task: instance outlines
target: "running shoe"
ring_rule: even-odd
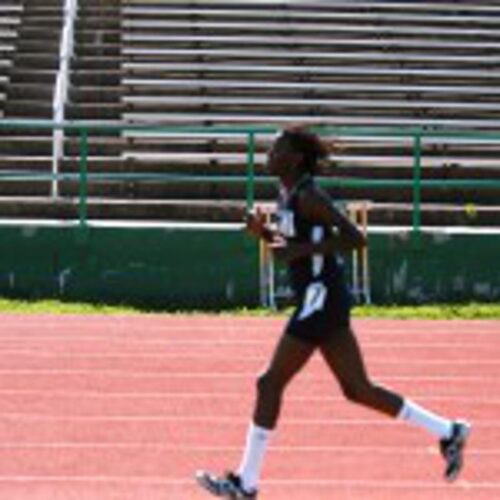
[[[463,466],[464,457],[463,456],[467,440],[471,430],[471,426],[469,423],[462,421],[454,421],[452,429],[452,434],[449,438],[440,440],[440,451],[446,462],[446,467],[444,476],[447,481],[454,481],[458,476]]]
[[[216,496],[232,500],[253,500],[257,499],[257,490],[247,491],[243,488],[241,478],[237,475],[231,472],[226,473],[223,477],[218,477],[202,470],[196,473],[196,479],[199,485],[206,490]]]

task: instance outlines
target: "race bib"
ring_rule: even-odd
[[[309,317],[316,312],[322,310],[325,304],[327,296],[327,288],[323,283],[319,282],[315,282],[310,284],[307,288],[304,298],[304,300],[301,311],[298,317],[299,321],[305,319]]]
[[[296,236],[295,224],[295,220],[294,213],[288,210],[280,210],[277,214],[277,228],[279,232],[283,237],[288,238],[292,238]]]

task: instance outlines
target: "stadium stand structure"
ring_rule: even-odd
[[[52,100],[54,89],[56,71],[59,64],[59,37],[62,19],[62,0],[37,0],[23,1],[7,0],[0,8],[0,12],[9,23],[6,31],[8,52],[5,53],[6,71],[3,77],[3,90],[5,97],[3,108],[3,119],[52,119]],[[4,173],[50,172],[52,149],[52,131],[37,129],[1,129],[0,131],[0,170]],[[34,197],[46,198],[50,192],[50,181],[19,180],[14,182],[0,182],[0,212],[6,216],[16,215]]]
[[[9,79],[9,72],[12,62],[12,57],[15,46],[15,42],[17,35],[17,30],[20,20],[21,5],[16,1],[9,3],[8,2],[0,4],[0,118],[4,116],[4,107],[6,99],[6,91]]]
[[[113,126],[121,122],[123,106],[121,100],[122,93],[121,76],[121,0],[80,0],[75,30],[75,51],[71,71],[71,87],[67,115],[68,119],[87,122],[97,122],[103,125]],[[89,173],[123,172],[122,154],[124,141],[119,130],[109,130],[89,135]],[[66,173],[75,173],[79,171],[79,140],[78,132],[74,131],[67,134],[65,159],[61,170]],[[121,181],[115,182],[114,186],[119,186],[118,193],[109,187],[109,182],[92,182],[90,195],[94,200],[94,207],[102,205],[98,200],[110,196],[128,198],[122,187],[125,183]],[[79,188],[79,181],[65,181],[62,186],[62,192],[65,197],[71,199],[78,196]]]
[[[341,126],[392,127],[416,126],[433,129],[500,131],[500,6],[494,2],[345,1],[309,1],[279,2],[245,1],[79,0],[75,54],[71,67],[71,88],[67,114],[70,118],[113,123],[179,125],[281,125],[296,122]],[[245,174],[246,144],[245,135],[160,134],[129,130],[120,133],[90,134],[89,173],[237,175]],[[221,183],[214,178],[211,182],[141,179],[90,181],[89,216],[99,218],[240,221],[244,204],[244,182]],[[444,182],[422,191],[423,225],[499,225],[498,188],[464,189],[446,187],[445,179],[500,179],[500,141],[425,139],[422,177]],[[412,143],[410,139],[382,138],[374,134],[366,137],[342,136],[348,148],[332,157],[332,168],[326,168],[325,174],[339,177],[378,179],[412,179]],[[412,188],[331,188],[339,199],[371,199],[370,223],[408,225],[411,220]],[[64,182],[58,203],[40,200],[36,212],[63,218],[76,216],[77,183]],[[55,25],[60,1],[24,0],[19,33],[34,32],[28,13],[47,14]],[[8,85],[5,117],[26,115],[8,113],[28,108],[23,100],[15,100],[13,75],[23,74],[15,51]],[[68,136],[63,170],[74,172],[77,167],[77,140]],[[257,136],[257,173],[261,175],[264,153],[272,137]],[[257,186],[257,200],[267,200],[275,195],[272,186]],[[31,215],[34,205],[17,203],[19,214]],[[42,116],[43,105],[34,104],[32,116]],[[20,38],[15,50],[30,48]],[[475,205],[473,219],[464,206]],[[0,203],[0,215],[6,215],[5,203]]]

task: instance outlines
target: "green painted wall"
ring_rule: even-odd
[[[451,234],[435,233],[422,233],[419,239],[413,239],[410,233],[387,235],[373,235],[370,239],[370,256],[371,264],[372,296],[375,303],[465,302],[474,301],[500,301],[500,234]]]
[[[0,226],[0,294],[28,298],[56,297],[71,300],[118,302],[155,307],[229,307],[258,304],[258,258],[256,244],[240,231],[222,229],[214,230],[149,228],[89,228],[86,235],[73,227]],[[394,235],[370,235],[372,297],[375,303],[403,303],[484,300],[500,300],[500,237],[496,235],[464,235],[423,234],[420,240],[413,240],[408,233]]]
[[[239,232],[223,230],[217,231],[193,230],[90,228],[85,238],[77,228],[0,228],[0,294],[34,298],[51,296],[74,300],[97,300],[163,307],[189,306],[202,307],[251,304],[256,302],[258,256],[255,244]]]

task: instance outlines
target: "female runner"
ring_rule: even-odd
[[[267,167],[270,173],[280,178],[276,231],[266,225],[261,214],[249,214],[246,227],[251,234],[266,241],[271,247],[276,258],[286,261],[297,304],[267,368],[257,379],[257,397],[252,421],[248,430],[245,448],[240,465],[236,470],[220,477],[204,471],[197,472],[197,481],[205,489],[216,496],[232,499],[257,499],[260,473],[269,439],[277,423],[284,391],[290,381],[304,366],[317,349],[339,383],[346,398],[394,418],[398,418],[423,427],[439,439],[440,449],[446,463],[444,477],[450,481],[457,477],[462,467],[464,446],[470,431],[470,424],[441,417],[388,389],[376,384],[368,377],[359,345],[351,328],[350,316],[351,298],[338,254],[361,248],[367,244],[364,236],[350,220],[334,206],[329,197],[314,181],[320,163],[328,157],[328,149],[318,136],[299,126],[284,130],[276,139],[268,155]]]

